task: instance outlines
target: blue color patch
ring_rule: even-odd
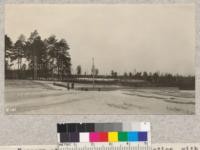
[[[138,132],[128,132],[128,141],[138,141]]]
[[[139,141],[147,141],[147,132],[140,132],[139,131],[138,136]]]

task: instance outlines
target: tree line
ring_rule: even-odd
[[[113,79],[115,80],[111,81],[110,80],[111,84],[115,82],[116,83],[123,83],[127,85],[131,85],[136,84],[131,82],[131,81],[136,80],[142,80],[147,82],[142,84],[147,86],[161,86],[178,87],[182,89],[195,89],[195,77],[191,75],[185,75],[187,76],[176,74],[167,73],[153,72],[149,72],[143,71],[145,72],[136,71],[136,70],[133,72],[124,72],[124,74],[118,74],[118,72],[113,70],[111,70],[110,74],[106,75],[99,74],[98,70],[97,68],[97,73],[95,73],[95,78],[108,79]],[[76,69],[77,72],[75,76],[74,74],[73,77],[78,78],[92,78],[92,74],[90,74],[82,73],[82,69],[81,65],[78,65]],[[97,81],[100,82],[102,81]]]
[[[111,76],[115,78],[124,79],[130,79],[143,80],[148,82],[154,85],[159,86],[172,86],[177,87],[177,86],[183,89],[195,89],[195,77],[191,75],[183,76],[185,75],[173,74],[169,73],[151,72],[145,72],[147,71],[141,72],[137,71],[126,73],[128,72],[124,72],[124,74],[120,76],[121,75],[117,75],[117,72],[113,71],[111,71]]]
[[[45,78],[53,78],[55,75],[60,79],[69,74],[71,74],[71,58],[69,52],[69,46],[66,40],[62,39],[58,40],[55,35],[51,35],[50,37],[46,38],[43,41],[37,30],[34,30],[30,35],[28,39],[27,40],[23,34],[22,33],[14,44],[11,39],[8,35],[5,35],[5,67],[6,77],[12,76],[13,74],[13,70],[11,73],[10,67],[11,69],[12,65],[16,65],[11,62],[16,61],[17,61],[17,67],[16,71],[14,73],[16,78],[23,78],[24,76],[28,76],[32,75],[32,79],[37,79],[42,77]],[[25,58],[28,62],[28,66],[26,66],[21,62]],[[10,61],[11,63],[8,62]],[[24,69],[27,68],[29,69]]]
[[[77,78],[84,77],[92,77],[93,74],[97,78],[111,78],[115,79],[119,81],[123,81],[127,80],[127,84],[130,80],[134,79],[147,81],[149,83],[160,86],[175,86],[182,87],[188,89],[195,89],[195,77],[193,76],[174,75],[169,73],[149,72],[139,72],[135,70],[134,72],[126,72],[125,71],[123,75],[119,75],[116,71],[112,70],[109,75],[101,75],[96,67],[93,67],[90,74],[83,73],[81,65],[78,65],[76,69],[76,73],[72,75],[71,70],[71,58],[69,53],[70,47],[65,39],[57,39],[56,35],[51,35],[51,36],[43,40],[37,31],[38,30],[34,30],[26,40],[25,36],[22,34],[20,35],[16,42],[13,43],[12,39],[7,35],[5,35],[5,78],[29,79],[27,78],[37,79],[54,80],[52,79],[65,80],[71,80],[76,81]],[[22,62],[24,58],[28,62],[28,66]],[[13,64],[17,69],[15,70],[11,70]]]

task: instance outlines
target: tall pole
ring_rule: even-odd
[[[93,83],[93,89],[94,87],[94,77],[95,69],[94,62],[94,58],[92,58],[92,71]]]

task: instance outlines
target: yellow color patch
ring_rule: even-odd
[[[118,142],[118,132],[108,132],[108,142]]]

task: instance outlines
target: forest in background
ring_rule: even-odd
[[[184,76],[178,74],[174,75],[170,73],[150,72],[139,72],[135,70],[134,72],[126,72],[125,71],[123,75],[119,75],[117,71],[111,70],[109,75],[105,75],[101,74],[98,68],[92,66],[91,73],[88,74],[82,70],[81,64],[76,67],[76,72],[72,73],[71,57],[69,53],[70,48],[66,40],[62,39],[58,40],[55,35],[53,35],[43,40],[36,29],[30,35],[27,40],[24,35],[20,35],[16,42],[14,44],[11,38],[5,35],[5,79],[23,79],[44,80],[48,80],[69,81],[87,83],[91,83],[91,81],[86,79],[88,78],[103,79],[101,80],[95,80],[96,83],[111,84],[119,84],[133,86],[160,86],[179,87],[180,89],[193,90],[195,89],[195,76]],[[130,82],[134,80],[143,81],[136,84],[136,82]],[[14,64],[16,69],[11,69]],[[104,79],[113,79],[111,80],[102,80]],[[81,77],[85,80],[80,80]],[[26,63],[23,62],[24,59]],[[129,69],[132,70],[132,68]]]

